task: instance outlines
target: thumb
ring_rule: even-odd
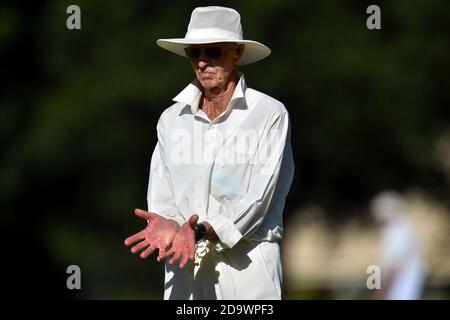
[[[199,218],[200,217],[196,214],[192,215],[189,219],[189,225],[190,225],[192,229],[194,229],[196,225]]]
[[[152,213],[139,209],[135,209],[135,215],[141,218],[146,220],[150,220],[154,217]]]

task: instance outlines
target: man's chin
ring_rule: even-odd
[[[210,88],[214,88],[216,85],[215,81],[214,81],[211,79],[200,79],[199,81],[203,88],[209,89]]]

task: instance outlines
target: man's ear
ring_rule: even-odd
[[[245,45],[243,44],[238,44],[235,50],[236,50],[235,52],[237,60],[236,61],[238,62],[242,56],[245,49]]]

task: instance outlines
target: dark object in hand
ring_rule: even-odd
[[[196,243],[201,240],[203,239],[207,232],[206,229],[205,225],[202,223],[195,225],[195,241]]]

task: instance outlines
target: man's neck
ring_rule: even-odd
[[[239,79],[237,72],[234,72],[230,79],[224,88],[214,87],[216,88],[205,89],[202,103],[201,107],[207,114],[210,118],[214,118],[225,110],[229,103],[232,97],[238,81]]]

